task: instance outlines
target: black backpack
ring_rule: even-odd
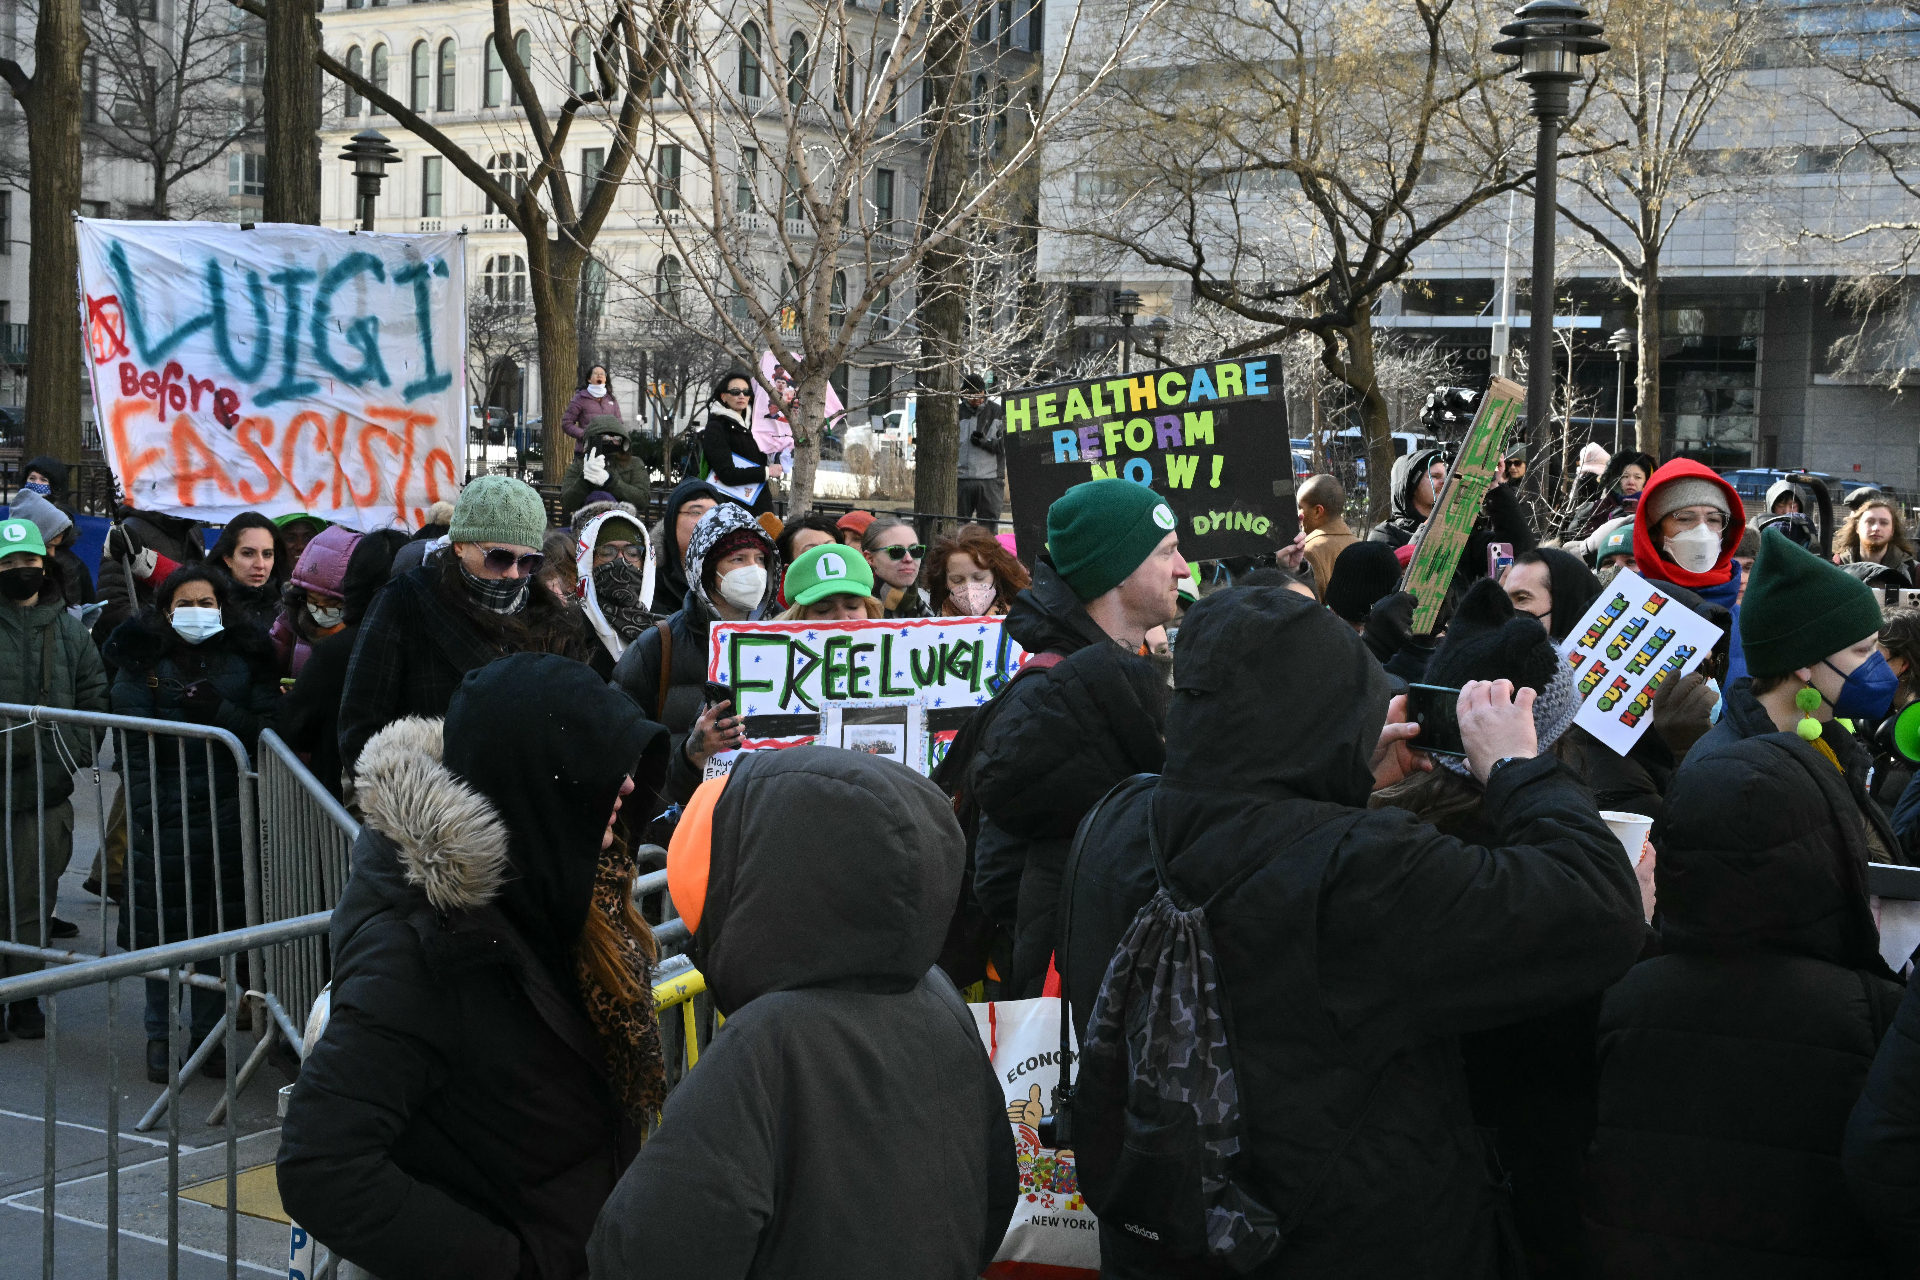
[[[1236,1181],[1242,1117],[1231,1053],[1229,1013],[1215,963],[1205,904],[1191,904],[1170,881],[1154,818],[1157,795],[1148,804],[1149,841],[1159,889],[1139,911],[1114,952],[1090,1015],[1078,1082],[1073,1082],[1066,984],[1062,982],[1060,1085],[1055,1095],[1056,1132],[1042,1141],[1073,1148],[1085,1199],[1105,1225],[1156,1243],[1175,1256],[1221,1262],[1243,1273],[1271,1259],[1288,1234],[1272,1210]],[[1069,956],[1073,886],[1086,836],[1108,798],[1147,775],[1139,775],[1119,786],[1089,812],[1075,836],[1068,864],[1060,959]],[[1226,894],[1261,865],[1257,860],[1214,895]]]

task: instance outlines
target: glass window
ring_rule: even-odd
[[[11,191],[0,191],[0,255],[12,255]]]
[[[676,145],[664,145],[656,148],[655,169],[655,185],[658,208],[662,210],[678,209],[680,204],[681,148]]]
[[[742,27],[739,53],[738,90],[745,97],[760,97],[762,92],[760,55],[761,39],[759,28],[751,21]]]
[[[836,331],[844,325],[847,306],[847,285],[845,271],[836,271],[831,281],[829,307],[829,326]]]
[[[516,197],[523,195],[527,187],[528,162],[524,153],[502,154],[491,156],[487,167],[490,175]],[[490,196],[485,207],[489,215],[502,212]]]
[[[988,108],[989,85],[985,76],[977,76],[973,83],[972,100],[969,104],[970,128],[970,145],[978,150],[982,143],[983,114]]]
[[[493,37],[489,35],[486,39],[484,49],[484,92],[483,105],[487,107],[498,107],[503,105],[505,92],[505,76],[504,65]]]
[[[1013,0],[998,0],[998,36],[999,48],[1003,51],[1010,51],[1012,47],[1013,15]]]
[[[411,51],[410,60],[411,77],[410,84],[409,107],[416,112],[427,112],[430,103],[431,71],[430,49],[426,41],[416,41]]]
[[[345,92],[343,115],[349,118],[359,117],[364,107],[364,98],[355,90],[349,86]],[[362,51],[357,45],[347,50],[346,65],[349,71],[357,75],[364,74],[364,60]]]
[[[532,61],[530,36],[528,32],[522,31],[515,38],[515,48],[522,67],[530,70]],[[513,105],[520,105],[517,87],[511,87],[510,100]]]
[[[893,365],[879,365],[871,368],[868,372],[868,408],[875,417],[882,416],[892,410],[891,390],[894,374]]]
[[[797,31],[790,37],[788,63],[788,98],[791,105],[798,106],[803,103],[811,73],[808,42],[804,33]]]
[[[384,93],[389,91],[389,59],[387,46],[383,43],[374,46],[371,54],[369,79],[374,88]],[[370,108],[369,115],[384,114],[376,104]]]
[[[893,234],[895,170],[880,169],[875,172],[874,187],[875,231],[877,235],[888,236]]]
[[[656,270],[655,297],[660,309],[672,315],[680,315],[680,294],[682,279],[682,268],[678,259],[670,255],[662,258]]]
[[[438,55],[437,109],[444,112],[456,110],[457,69],[457,52],[454,40],[447,38],[440,43]]]
[[[735,208],[738,213],[751,213],[756,211],[757,202],[756,198],[758,150],[754,148],[744,148],[741,153],[741,163],[736,175]]]
[[[527,303],[527,271],[524,257],[504,254],[488,258],[483,265],[482,282],[484,296],[490,301],[518,306]]]
[[[787,169],[783,216],[788,221],[798,221],[803,218],[804,212],[800,186],[800,178],[797,162],[790,161]]]
[[[871,329],[875,336],[884,336],[891,332],[892,322],[890,313],[891,301],[890,287],[884,285],[877,294],[871,310]]]
[[[585,95],[591,91],[593,82],[592,70],[593,64],[593,53],[592,42],[588,32],[583,28],[576,31],[573,36],[570,60],[570,73],[572,90],[575,95]]]
[[[579,201],[582,207],[587,203],[605,165],[605,148],[601,147],[583,148],[581,155],[581,184]]]
[[[229,152],[229,196],[263,196],[265,188],[264,177],[264,156],[237,152]]]
[[[422,184],[421,217],[436,218],[442,215],[442,190],[443,158],[439,156],[427,156],[422,159]]]

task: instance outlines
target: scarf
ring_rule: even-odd
[[[593,583],[600,610],[623,644],[631,644],[646,627],[652,615],[644,602],[645,569],[616,556],[612,561],[592,571]]]
[[[516,614],[525,606],[531,579],[525,577],[513,579],[483,579],[469,572],[462,563],[459,567],[459,573],[468,591],[482,608],[498,614]]]
[[[601,855],[591,893],[589,913],[601,916],[609,925],[627,967],[639,978],[645,993],[639,1001],[627,1004],[618,993],[603,985],[583,955],[576,953],[576,971],[586,1014],[604,1055],[609,1087],[627,1117],[642,1124],[659,1112],[665,1098],[665,1074],[658,1022],[651,994],[653,972],[638,942],[626,931],[624,907],[636,868],[634,857],[617,842]]]

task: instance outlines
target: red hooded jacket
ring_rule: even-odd
[[[1651,580],[1663,580],[1694,591],[1727,583],[1731,575],[1732,559],[1744,532],[1746,518],[1742,502],[1736,490],[1714,471],[1700,463],[1689,459],[1675,459],[1659,467],[1648,480],[1635,514],[1633,532],[1634,559],[1637,573]],[[1721,554],[1712,568],[1704,573],[1695,573],[1684,569],[1664,555],[1657,540],[1657,533],[1648,527],[1648,516],[1654,506],[1652,497],[1664,483],[1683,478],[1707,479],[1719,487],[1728,503],[1729,517],[1723,534]]]

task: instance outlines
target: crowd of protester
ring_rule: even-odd
[[[1895,1277],[1920,1265],[1920,1002],[1882,946],[1868,863],[1920,864],[1920,791],[1890,725],[1920,694],[1920,611],[1883,609],[1870,588],[1913,584],[1905,511],[1884,493],[1855,497],[1821,556],[1799,488],[1776,486],[1757,511],[1703,465],[1587,448],[1566,511],[1536,530],[1520,497],[1525,456],[1505,458],[1431,635],[1399,581],[1448,474],[1444,450],[1414,450],[1394,466],[1389,520],[1356,532],[1341,482],[1319,474],[1296,486],[1300,535],[1264,564],[1188,564],[1162,498],[1124,479],[1077,484],[1046,512],[1046,548],[1024,561],[997,528],[1004,428],[980,386],[963,388],[973,522],[929,532],[889,513],[772,517],[764,482],[780,468],[752,443],[750,375],[723,377],[698,420],[698,457],[649,525],[650,480],[597,370],[567,411],[577,440],[558,529],[537,491],[504,475],[475,478],[417,532],[357,532],[310,516],[237,515],[217,532],[149,511],[117,511],[96,585],[77,556],[63,465],[36,458],[0,527],[0,699],[279,734],[364,822],[330,936],[331,1014],[294,1087],[277,1163],[284,1206],[313,1235],[373,1276],[974,1276],[992,1261],[1016,1206],[1015,1151],[1004,1098],[959,992],[1012,1001],[1061,991],[1081,1046],[1112,1035],[1114,971],[1161,890],[1207,918],[1211,980],[1238,1084],[1229,1182],[1243,1219],[1279,1242],[1251,1263],[1100,1219],[1103,1276]],[[972,617],[999,616],[1027,662],[962,728],[932,779],[869,755],[813,746],[739,755],[746,721],[706,677],[714,623]],[[143,947],[235,926],[243,896],[237,778],[219,753],[123,773],[88,889],[120,901],[120,944]],[[1573,722],[1580,699],[1558,650],[1616,573],[1631,569],[1724,632],[1698,671],[1660,687],[1650,729],[1622,756]],[[633,904],[634,848],[670,829],[669,888],[724,1029],[670,1094],[651,995],[655,940]],[[8,756],[13,937],[46,946],[54,884],[74,850],[70,775]],[[1125,1205],[1147,1144],[1125,1091],[1086,1089],[1071,1115],[1080,1191],[1094,1207]],[[191,1053],[224,1011],[219,991],[193,989],[179,1014],[147,983],[148,1079],[166,1081],[182,1016]],[[1425,752],[1404,700],[1411,684],[1457,689],[1463,757]],[[45,1034],[32,1001],[7,1008],[0,1036]],[[1636,859],[1602,812],[1653,821]],[[1152,1058],[1159,1024],[1136,1022],[1129,1051]]]

